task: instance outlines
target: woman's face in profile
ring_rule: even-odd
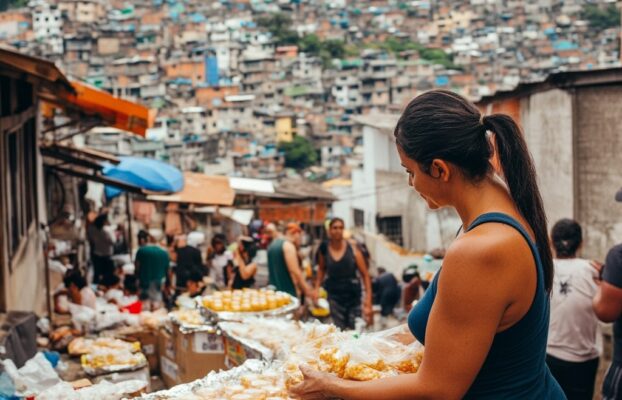
[[[414,160],[408,157],[398,145],[398,152],[402,165],[405,169],[408,175],[408,182],[409,186],[413,187],[426,202],[430,209],[437,209],[442,206],[438,203],[438,197],[436,194],[438,191],[439,180],[431,176],[422,170],[419,164]]]

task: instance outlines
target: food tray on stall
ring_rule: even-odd
[[[147,359],[143,353],[137,353],[117,352],[113,351],[97,352],[81,355],[81,364],[85,373],[91,376],[95,376],[118,372],[125,372],[138,370],[148,365]]]
[[[186,334],[201,332],[220,334],[220,330],[214,322],[205,317],[200,309],[180,309],[180,310],[169,312],[169,318],[172,323],[178,326],[181,333]]]
[[[274,359],[275,355],[273,351],[259,342],[248,338],[242,337],[234,333],[232,329],[229,328],[229,324],[237,324],[234,322],[222,322],[218,324],[221,329],[224,340],[225,364],[228,368],[233,368],[242,365],[246,360],[251,359],[263,360],[270,361]]]
[[[215,322],[222,321],[242,321],[247,318],[254,318],[258,317],[271,318],[286,317],[292,315],[300,306],[300,302],[298,298],[282,292],[276,292],[288,296],[289,303],[280,307],[262,311],[217,311],[205,306],[204,302],[200,300],[199,309],[206,320]]]
[[[139,399],[148,400],[166,400],[178,398],[191,398],[195,393],[205,389],[212,388],[229,384],[236,384],[242,376],[249,374],[261,374],[270,368],[271,364],[265,361],[255,360],[248,360],[241,366],[225,371],[215,371],[211,372],[205,377],[186,384],[178,385],[170,389],[142,395]]]

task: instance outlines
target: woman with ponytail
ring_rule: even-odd
[[[409,183],[422,197],[431,209],[450,207],[455,209],[462,221],[462,232],[448,249],[441,269],[422,298],[410,312],[407,325],[413,337],[425,345],[423,361],[418,372],[365,382],[348,381],[302,366],[305,381],[291,389],[292,395],[302,399],[340,398],[345,399],[565,399],[565,395],[551,374],[545,362],[549,316],[549,294],[552,286],[553,266],[544,211],[533,164],[521,132],[513,120],[505,115],[482,116],[477,108],[461,96],[448,91],[435,90],[423,94],[410,101],[395,128],[397,151],[409,178]]]

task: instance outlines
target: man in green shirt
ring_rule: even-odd
[[[167,251],[157,245],[155,238],[148,234],[148,242],[141,246],[136,254],[135,261],[135,273],[139,280],[140,292],[140,297],[144,302],[149,301],[152,309],[158,308],[162,301],[162,291],[165,280],[169,271],[170,261]],[[142,231],[139,233],[139,243],[144,243],[144,240],[140,240],[141,235],[145,236],[146,232]]]
[[[317,301],[317,292],[307,283],[301,270],[297,252],[301,242],[301,238],[302,230],[298,224],[292,223],[287,225],[285,238],[276,238],[270,245],[268,249],[268,257],[269,283],[274,286],[276,290],[286,292],[293,296],[297,297],[304,295],[311,299],[315,304]]]

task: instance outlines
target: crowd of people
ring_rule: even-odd
[[[375,274],[370,273],[370,255],[364,243],[350,237],[341,218],[326,220],[325,233],[321,239],[311,243],[299,223],[263,223],[247,228],[248,235],[242,235],[230,242],[225,234],[215,233],[208,242],[202,232],[195,231],[173,237],[166,237],[157,230],[140,230],[137,235],[138,249],[131,255],[125,231],[120,225],[114,230],[105,210],[93,217],[86,228],[90,252],[90,269],[82,270],[68,266],[61,286],[55,292],[55,312],[69,313],[69,303],[95,309],[98,296],[125,311],[135,312],[175,306],[181,296],[190,298],[207,294],[214,290],[251,288],[257,286],[258,265],[256,255],[260,249],[265,251],[266,284],[300,299],[302,306],[296,313],[295,318],[310,318],[310,308],[319,307],[319,299],[325,296],[330,312],[330,320],[341,329],[358,329],[357,322],[374,327],[373,306],[377,304],[380,311],[380,326],[384,328],[396,309],[409,310],[411,305],[423,292],[423,284],[416,265],[411,265],[403,271],[401,284],[396,276],[380,266]],[[302,250],[306,247],[315,247],[312,252]],[[124,253],[125,257],[121,263],[117,257]]]

